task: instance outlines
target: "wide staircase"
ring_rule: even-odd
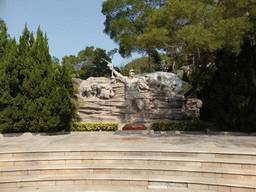
[[[142,192],[151,191],[194,192],[214,191],[233,192],[256,192],[256,154],[250,154],[219,153],[209,152],[192,152],[170,151],[93,151],[45,151],[0,153],[0,191],[12,192],[13,191],[73,191],[136,191]]]

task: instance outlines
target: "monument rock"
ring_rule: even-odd
[[[79,122],[116,122],[128,124],[142,124],[163,121],[167,121],[189,119],[193,119],[199,115],[200,107],[202,107],[202,102],[197,99],[185,99],[182,94],[189,88],[189,85],[184,82],[176,75],[171,73],[159,72],[144,74],[134,76],[134,71],[130,70],[130,77],[123,76],[115,71],[116,78],[95,77],[91,77],[85,80],[77,79],[72,80],[76,82],[78,91],[77,96],[77,116]]]

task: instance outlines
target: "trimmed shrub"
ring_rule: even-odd
[[[210,127],[210,124],[202,121],[174,121],[170,122],[156,122],[152,123],[152,129],[155,131],[200,131],[205,132],[208,130],[206,129]]]
[[[70,131],[114,131],[118,129],[118,123],[88,123],[80,122],[76,122],[71,124],[71,128]]]

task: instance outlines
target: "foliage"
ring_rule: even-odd
[[[180,54],[174,53],[166,53],[168,54],[161,53],[159,55],[161,59],[158,63],[158,68],[162,71],[175,73],[176,74],[178,69],[182,66],[187,65],[188,63],[186,57],[182,57]]]
[[[114,131],[118,129],[118,123],[89,123],[79,122],[75,122],[71,124],[71,128],[70,131]]]
[[[221,1],[207,1],[201,0],[197,1],[193,0],[169,0],[163,8],[153,10],[146,18],[146,25],[142,34],[137,37],[138,43],[144,47],[153,46],[153,47],[167,52],[172,54],[177,53],[183,53],[184,57],[188,56],[191,54],[197,58],[196,64],[194,68],[199,71],[193,81],[193,87],[185,95],[186,97],[196,90],[197,86],[200,82],[200,78],[207,73],[207,64],[213,61],[217,50],[225,47],[237,53],[240,51],[239,44],[244,36],[253,33],[255,25],[255,18],[256,14],[255,10],[256,6],[256,2],[250,0],[232,1],[234,0]]]
[[[207,120],[212,122],[219,130],[226,131],[252,132],[256,132],[256,112],[255,114],[256,101],[255,97],[256,93],[256,47],[255,40],[246,38],[241,46],[242,52],[238,55],[225,49],[220,50],[217,55],[216,64],[217,68],[211,80],[206,81],[202,91],[203,103],[204,108],[210,110],[210,112]]]
[[[169,122],[153,122],[152,125],[152,129],[155,131],[200,131],[205,132],[208,130],[206,129],[210,127],[210,124],[202,121],[173,121]]]
[[[144,56],[136,59],[134,59],[130,62],[124,66],[122,66],[120,67],[121,73],[122,74],[126,76],[129,76],[129,71],[130,69],[134,69],[135,70],[135,74],[147,73],[150,72],[149,67],[147,61],[148,63],[148,57]],[[154,59],[152,59],[151,62],[151,66],[156,66],[155,61],[154,63]]]
[[[110,61],[110,57],[107,55],[105,50],[98,48],[94,49],[93,45],[92,47],[87,47],[83,50],[79,52],[77,57],[73,55],[63,57],[62,60],[62,64],[66,66],[70,71],[73,77],[77,78],[86,79],[90,77],[110,76],[111,72],[107,66],[107,62],[103,60],[105,60]],[[120,70],[116,68],[114,68],[118,71]]]
[[[133,70],[134,68],[135,74],[141,74],[141,70],[139,68],[136,64],[131,65],[125,64],[127,65],[121,65],[120,68],[120,73],[125,76],[129,76],[129,72],[132,68]]]
[[[153,10],[163,5],[164,5],[165,1],[153,0],[122,0],[124,1],[118,0],[119,1],[113,0],[108,0],[102,4],[102,13],[107,17],[104,23],[105,27],[104,32],[111,36],[109,37],[119,44],[119,53],[124,57],[130,56],[133,51],[141,52],[143,51],[137,43],[136,39],[139,34],[142,34],[144,29],[146,16],[150,14]]]
[[[157,51],[150,45],[143,47],[138,43],[137,38],[139,35],[144,33],[144,29],[146,21],[146,17],[151,14],[152,11],[161,7],[164,5],[166,0],[108,0],[102,3],[102,13],[107,17],[104,23],[105,27],[104,32],[110,36],[115,42],[119,44],[119,52],[122,57],[126,57],[131,56],[131,52],[136,52],[140,53],[147,52],[149,59],[148,64],[151,72],[150,61],[151,57],[154,57],[157,61],[155,53]]]
[[[182,76],[182,80],[186,82],[189,82],[189,78],[186,71],[184,71]]]
[[[33,35],[28,30],[26,25],[21,37],[17,46],[15,39],[6,40],[6,29],[4,26],[1,35],[1,40],[3,40],[1,47],[4,51],[0,58],[1,60],[1,68],[0,87],[1,91],[0,96],[0,121],[3,132],[20,132],[29,131],[33,132],[50,131],[57,131],[62,129],[68,127],[71,120],[71,116],[75,114],[75,109],[72,102],[73,92],[73,86],[71,82],[71,78],[65,66],[56,66],[58,73],[55,73],[52,60],[49,54],[49,49],[46,35],[43,36],[42,31],[38,27],[36,40]]]

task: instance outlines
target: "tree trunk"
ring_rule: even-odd
[[[174,60],[172,67],[172,73],[175,69],[175,62]]]
[[[149,52],[148,54],[149,59],[148,61],[149,69],[150,74],[151,72],[151,56]]]
[[[208,56],[206,53],[202,59],[202,63],[201,61],[202,65],[202,67],[192,86],[192,88],[184,94],[185,98],[186,98],[193,93],[196,89],[198,85],[198,83],[202,75],[205,71],[207,67],[208,57]]]

